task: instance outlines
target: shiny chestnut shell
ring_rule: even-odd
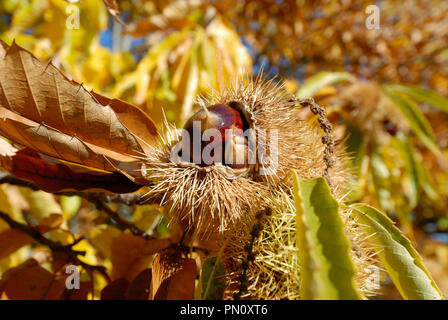
[[[190,135],[190,139],[193,140],[193,125],[194,121],[200,121],[201,125],[201,134],[208,129],[217,129],[220,133],[221,140],[216,142],[213,136],[209,141],[201,141],[201,154],[206,146],[212,146],[215,153],[219,153],[217,156],[222,164],[227,165],[233,168],[243,168],[247,166],[247,162],[249,155],[249,151],[247,145],[247,140],[243,135],[244,130],[247,129],[247,123],[242,115],[239,111],[227,104],[215,104],[204,110],[199,111],[189,118],[184,127]],[[232,138],[232,141],[227,141],[226,130],[232,130],[232,132],[237,138]],[[228,156],[226,159],[226,152],[231,147],[233,151],[233,162],[229,161]],[[242,152],[245,157],[243,163],[235,163],[235,157],[241,157]],[[191,141],[190,146],[191,146],[190,153],[191,157],[190,161],[193,162],[193,145],[194,141]],[[202,158],[201,165],[204,166],[211,165],[211,163],[205,163]],[[200,159],[199,156],[195,159]]]

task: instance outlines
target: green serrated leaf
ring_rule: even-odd
[[[200,299],[205,300],[222,300],[224,292],[228,284],[225,277],[226,275],[226,270],[218,257],[211,257],[206,259],[202,267],[200,279],[200,288],[201,290]]]
[[[394,89],[394,86],[387,85],[383,86],[383,90],[391,99],[395,104],[401,111],[408,121],[409,125],[413,131],[425,145],[429,149],[437,156],[443,156],[435,140],[433,131],[429,123],[420,110],[416,103],[407,96],[400,92]]]
[[[325,87],[339,82],[348,81],[354,81],[355,78],[350,74],[345,72],[325,72],[323,71],[309,78],[298,90],[297,95],[300,98],[308,98],[313,97],[316,92]]]
[[[432,200],[433,201],[437,201],[439,200],[441,196],[436,189],[434,178],[429,171],[429,169],[424,166],[422,162],[417,162],[417,170],[419,177],[420,184],[422,189],[428,198]]]
[[[438,300],[442,299],[442,295],[434,281],[424,266],[421,258],[409,241],[386,215],[374,208],[364,204],[355,204],[351,206],[354,216],[358,218],[359,223],[367,235],[373,235],[369,238],[376,246],[377,254],[387,270],[392,280],[404,299],[419,300]]]
[[[405,163],[405,170],[410,182],[410,191],[408,197],[408,207],[407,205],[409,211],[413,210],[417,204],[420,196],[420,186],[419,175],[417,167],[417,162],[414,155],[415,151],[413,147],[410,143],[407,138],[402,135],[400,135],[393,139],[392,140],[394,147],[395,145],[396,150],[400,152],[401,156]]]
[[[403,142],[394,137],[391,141],[392,148],[384,146],[377,145],[372,149],[371,164],[371,172],[373,184],[372,192],[375,194],[380,208],[389,214],[395,214],[398,218],[403,228],[408,236],[413,237],[413,232],[411,216],[411,212],[417,203],[419,195],[417,178],[415,175],[415,163],[412,156],[408,154],[409,150],[403,144]],[[404,178],[409,179],[409,188],[402,184]],[[406,176],[401,175],[401,168],[406,171]],[[401,193],[396,191],[401,189]]]
[[[389,87],[396,91],[404,93],[413,99],[421,103],[426,103],[444,112],[448,112],[448,99],[440,95],[432,90],[419,87],[411,85],[389,85]]]
[[[301,299],[360,299],[359,295],[355,288],[354,280],[355,270],[350,255],[350,243],[345,234],[343,222],[339,214],[339,204],[333,197],[326,181],[322,178],[301,180],[294,171],[293,175],[297,225],[297,243],[299,250],[299,261],[301,269]]]

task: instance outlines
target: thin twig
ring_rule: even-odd
[[[100,192],[59,192],[54,195],[79,196],[87,200],[96,206],[98,210],[102,211],[115,221],[122,229],[130,230],[132,234],[143,238],[147,240],[157,239],[137,227],[129,221],[123,218],[106,204],[112,202],[125,204],[129,206],[133,205],[150,204],[146,199],[145,201],[142,194],[135,193],[115,194],[108,194]],[[43,244],[47,245],[54,251],[63,251],[67,248],[63,245],[60,249],[57,244],[56,244],[44,237],[37,231],[19,223],[13,220],[11,220],[11,223],[15,224],[16,228],[28,234]],[[7,183],[13,185],[26,187],[36,191],[40,189],[30,182],[22,180],[8,173],[0,172],[0,184]],[[207,249],[194,246],[185,246],[181,244],[173,244],[171,245],[180,248],[184,251],[189,251],[196,252],[201,251],[208,256],[209,252]],[[90,266],[78,260],[79,264],[83,266],[87,269]],[[154,204],[158,204],[161,202],[157,199],[154,199]],[[78,241],[70,246],[72,246],[83,239],[79,239]],[[5,216],[6,219],[12,219],[8,216]],[[78,252],[78,254],[82,254],[82,252]]]
[[[111,202],[124,204],[129,206],[136,205],[141,205],[142,203],[143,195],[138,193],[113,194],[109,194],[101,192],[58,192],[54,194],[56,195],[75,196],[79,196],[89,201],[93,198],[97,199],[102,202],[111,203]],[[152,204],[150,203],[144,203],[147,204]]]
[[[78,251],[73,249],[73,246],[80,242],[83,238],[82,237],[76,240],[72,243],[67,245],[64,245],[59,242],[53,241],[43,236],[41,233],[27,225],[16,221],[7,214],[1,211],[0,212],[0,218],[4,220],[8,224],[10,228],[18,230],[28,235],[38,242],[46,246],[54,253],[64,253],[67,257],[68,261],[72,262],[78,265],[80,265],[86,269],[99,272],[110,283],[110,279],[107,273],[105,268],[102,266],[96,266],[88,264],[82,261],[78,257],[78,255],[84,256],[86,251]]]
[[[112,202],[117,202],[129,205],[141,204],[142,200],[142,195],[133,193],[123,194],[109,194],[98,192],[60,192],[55,195],[79,196],[91,202],[100,210],[104,212],[109,216],[120,226],[124,229],[130,230],[134,235],[139,236],[147,240],[152,240],[154,238],[125,219],[121,217],[118,213],[113,210],[105,203]],[[20,179],[12,175],[4,173],[0,173],[0,184],[5,183],[13,185],[26,187],[36,191],[40,189],[32,183]],[[42,241],[48,240],[44,237],[42,237],[38,232],[30,235],[43,238]],[[33,232],[33,230],[29,231],[26,232]]]
[[[92,203],[100,210],[104,212],[109,216],[122,228],[130,230],[133,235],[139,236],[147,240],[156,239],[142,230],[137,227],[133,224],[119,215],[116,211],[112,210],[108,205],[104,203],[93,194],[89,194],[86,198]]]
[[[36,191],[40,189],[39,188],[33,184],[27,181],[19,179],[14,176],[4,172],[0,172],[0,184],[4,184],[5,183],[17,186],[22,186]]]
[[[100,192],[56,192],[55,195],[75,196],[79,196],[86,199],[94,197],[104,202],[113,202],[122,203],[130,206],[142,204],[143,196],[144,195],[137,193],[111,194],[104,193]],[[4,172],[0,172],[0,184],[6,183],[12,185],[26,187],[30,189],[36,191],[41,189],[32,183],[18,178],[13,175]]]

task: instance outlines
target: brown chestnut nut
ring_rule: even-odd
[[[233,168],[243,168],[248,166],[249,152],[248,143],[247,139],[244,135],[244,124],[243,117],[239,111],[226,104],[217,104],[201,110],[194,114],[185,124],[184,129],[188,132],[190,140],[190,161],[203,166],[207,166],[216,163],[221,163],[229,166]]]

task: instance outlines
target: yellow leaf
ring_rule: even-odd
[[[30,207],[29,211],[36,220],[39,221],[50,216],[52,214],[62,214],[61,208],[54,198],[52,194],[42,191],[34,191],[27,188],[20,188],[22,195],[24,196]]]

